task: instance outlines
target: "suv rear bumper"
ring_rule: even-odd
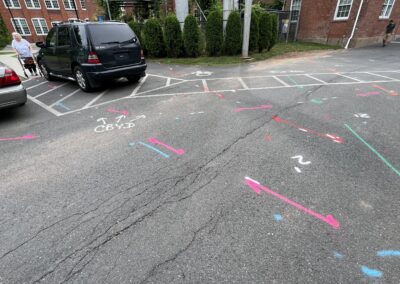
[[[135,65],[112,69],[106,69],[100,65],[95,65],[83,64],[81,65],[85,72],[89,80],[94,83],[97,81],[105,80],[109,79],[139,75],[142,77],[145,76],[145,72],[147,65],[145,62]]]

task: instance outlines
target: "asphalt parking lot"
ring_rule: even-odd
[[[311,55],[235,66],[209,67],[149,64],[146,77],[135,85],[121,79],[96,92],[84,93],[73,83],[66,81],[47,81],[39,77],[24,82],[29,94],[28,104],[21,108],[1,111],[0,116],[0,214],[0,283],[327,283],[399,283],[400,267],[400,155],[399,96],[400,88],[399,45],[394,44],[385,48],[373,47],[347,51],[324,52]]]

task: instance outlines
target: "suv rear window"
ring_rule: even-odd
[[[91,36],[94,45],[98,45],[110,43],[118,43],[128,41],[135,37],[135,35],[129,26],[125,24],[96,24],[94,25],[90,25],[88,26]]]

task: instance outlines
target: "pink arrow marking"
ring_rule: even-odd
[[[224,94],[218,93],[215,95],[217,96],[221,99],[224,99]]]
[[[250,110],[265,109],[270,109],[274,106],[270,105],[259,105],[261,106],[249,107],[239,108],[235,108],[234,112],[240,112],[246,110]]]
[[[12,138],[0,138],[0,141],[9,141],[22,140],[26,140],[35,139],[36,137],[32,135],[26,135],[24,136]]]
[[[363,97],[367,97],[376,95],[380,95],[380,93],[378,92],[368,92],[366,93],[358,94],[355,96]]]
[[[162,142],[155,138],[148,138],[148,142],[149,142],[155,145],[159,145],[162,146],[175,153],[178,155],[182,155],[186,152],[182,149],[176,149],[171,146],[168,145]]]
[[[130,114],[129,113],[127,110],[120,111],[110,108],[109,109],[108,107],[107,112],[114,113],[116,113],[121,114],[126,116]]]
[[[246,183],[252,190],[258,194],[260,194],[262,190],[276,197],[298,209],[303,211],[310,215],[315,217],[326,223],[335,229],[339,229],[340,227],[340,223],[331,215],[324,216],[309,209],[291,200],[286,197],[279,194],[263,186],[258,182],[248,177],[245,177],[245,181]]]
[[[327,138],[337,143],[343,143],[344,141],[344,139],[335,135],[330,134],[326,134],[320,133],[316,131],[310,129],[304,128],[296,124],[289,121],[285,120],[282,119],[277,116],[274,116],[271,118],[277,122],[280,122],[296,128],[301,131],[313,134],[319,137],[326,138]]]
[[[381,86],[377,85],[373,85],[373,87],[381,90],[393,96],[398,96],[398,93],[397,92],[393,90],[389,90]]]

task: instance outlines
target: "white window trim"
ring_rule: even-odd
[[[32,23],[32,24],[36,34],[40,36],[47,35],[47,33],[39,33],[37,32],[35,27],[34,20],[38,20],[40,24],[41,30],[43,30],[43,28],[41,24],[41,21],[39,20],[44,20],[46,22],[47,30],[49,30],[49,28],[47,24],[47,22],[45,18],[33,18],[31,19]]]
[[[52,3],[52,7],[53,6],[53,2],[53,1],[57,2],[58,6],[58,8],[54,8],[54,7],[51,8],[47,7],[46,3],[44,0],[44,4],[47,10],[60,10],[60,7],[59,2],[60,1],[56,0],[55,1],[53,0],[52,2],[51,0],[50,2]]]
[[[79,0],[80,4],[82,10],[87,10],[86,5],[87,7],[87,3],[86,0],[83,0],[85,2],[85,8],[82,7],[82,0],[80,0]]]
[[[38,0],[39,6],[40,7],[28,7],[27,2],[26,4],[27,0],[24,0],[26,8],[30,10],[37,10],[41,9],[41,5],[39,0]],[[32,2],[33,5],[33,0],[31,0]]]
[[[74,11],[75,10],[72,6],[72,8],[67,8],[66,9],[64,0],[62,0],[64,7],[65,11],[66,10],[72,11],[70,10]],[[77,10],[78,8],[75,1],[76,0],[68,0],[66,1],[73,2]]]
[[[19,0],[17,0],[19,4],[19,7],[13,7],[15,6],[10,7],[12,6],[9,7],[7,6],[5,0],[3,0],[4,7],[7,9],[9,8],[10,9],[21,9],[21,4]],[[12,3],[13,3],[11,0],[9,1]]]
[[[335,21],[348,20],[351,14],[352,7],[354,2],[354,0],[350,0],[352,1],[351,4],[349,11],[349,15],[346,17],[337,17],[337,15],[339,7],[340,0],[337,0],[337,5],[335,10],[334,19]]]
[[[379,19],[389,19],[393,10],[393,9],[395,5],[396,0],[394,0],[389,14],[388,16],[381,16],[380,14]],[[386,14],[388,6],[386,6],[386,9],[384,14]],[[383,7],[383,4],[382,5]]]
[[[19,18],[21,17],[15,18],[15,17],[10,19],[13,27],[15,31],[15,32],[19,32],[15,26],[14,21],[14,20],[18,22],[20,25],[20,21],[21,19],[25,20],[26,23],[29,31],[29,34],[21,33],[22,36],[31,36],[32,34],[29,27],[28,22],[25,18]],[[21,29],[22,31],[24,30],[22,29]]]

